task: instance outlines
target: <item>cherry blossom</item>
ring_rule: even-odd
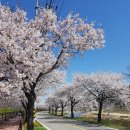
[[[71,57],[77,54],[85,52],[85,51],[104,47],[104,31],[100,28],[95,28],[93,23],[88,24],[84,21],[77,15],[70,14],[64,19],[58,19],[55,12],[50,9],[41,9],[38,15],[34,19],[30,20],[27,19],[26,14],[23,10],[18,9],[12,12],[9,7],[4,6],[0,5],[0,80],[2,88],[8,81],[11,86],[21,88],[26,97],[26,103],[22,103],[25,109],[28,110],[29,116],[27,120],[27,130],[33,130],[33,114],[34,104],[36,100],[36,90],[38,90],[38,87],[41,82],[48,74],[53,73],[54,70],[59,69],[63,69],[68,66],[69,60],[70,62]],[[41,88],[44,90],[45,85]]]
[[[97,101],[99,110],[98,115],[98,122],[102,121],[101,120],[101,114],[103,107],[104,104],[109,101],[109,103],[112,103],[113,100],[117,100],[119,99],[124,100],[125,93],[127,88],[127,85],[122,74],[113,73],[109,72],[100,72],[102,73],[96,72],[98,73],[86,74],[78,74],[74,75],[74,81],[75,85],[79,87],[84,88],[86,89],[87,93],[91,94],[96,101]]]

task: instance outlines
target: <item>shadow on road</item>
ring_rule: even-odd
[[[86,122],[77,121],[69,119],[66,119],[62,117],[51,115],[45,113],[43,114],[36,114],[41,116],[37,118],[39,119],[43,119],[44,120],[45,118],[48,123],[52,123],[57,124],[57,123],[62,124],[70,124],[77,125],[83,127],[98,127],[102,125],[100,125],[90,124]]]

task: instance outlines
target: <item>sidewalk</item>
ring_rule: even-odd
[[[21,119],[21,117],[16,117],[11,119],[10,119],[7,121],[2,122],[4,123],[0,123],[0,130],[18,130],[20,121]]]

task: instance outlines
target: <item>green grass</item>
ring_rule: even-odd
[[[102,122],[101,123],[97,123],[97,114],[94,113],[92,114],[92,113],[85,116],[77,118],[75,118],[76,120],[84,122],[89,122],[87,123],[102,125],[113,128],[116,128],[120,130],[130,130],[130,118],[129,117],[127,118],[121,118],[124,116],[119,116],[115,115],[111,116],[111,118],[107,116],[105,115],[107,114],[103,114],[102,117]]]
[[[16,112],[20,110],[9,108],[0,108],[0,115],[3,113],[5,113]]]
[[[34,130],[47,130],[37,121],[35,121],[34,126]],[[27,130],[27,127],[26,129],[27,125],[26,123],[24,126],[24,130]]]
[[[37,127],[44,127],[37,121],[35,121],[34,126]]]
[[[76,118],[74,118],[74,119],[78,121],[87,122],[91,124],[94,124],[106,126],[112,128],[116,128],[120,130],[130,130],[130,112],[126,112],[120,111],[122,112],[111,112],[109,116],[108,117],[108,112],[103,112],[102,115],[102,121],[101,123],[97,123],[97,112],[92,112],[88,113],[84,116]],[[68,117],[63,117],[67,119],[73,119],[69,117]]]
[[[75,118],[76,120],[84,122],[87,122],[91,124],[95,124],[102,125],[113,128],[117,128],[121,130],[126,130],[130,129],[130,121],[118,120],[113,119],[111,120],[107,119],[103,119],[101,123],[97,123],[97,120],[89,117],[90,118],[84,117],[78,117],[80,118]]]

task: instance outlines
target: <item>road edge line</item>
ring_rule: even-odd
[[[36,119],[40,124],[48,130],[52,130],[49,128],[37,119]]]

